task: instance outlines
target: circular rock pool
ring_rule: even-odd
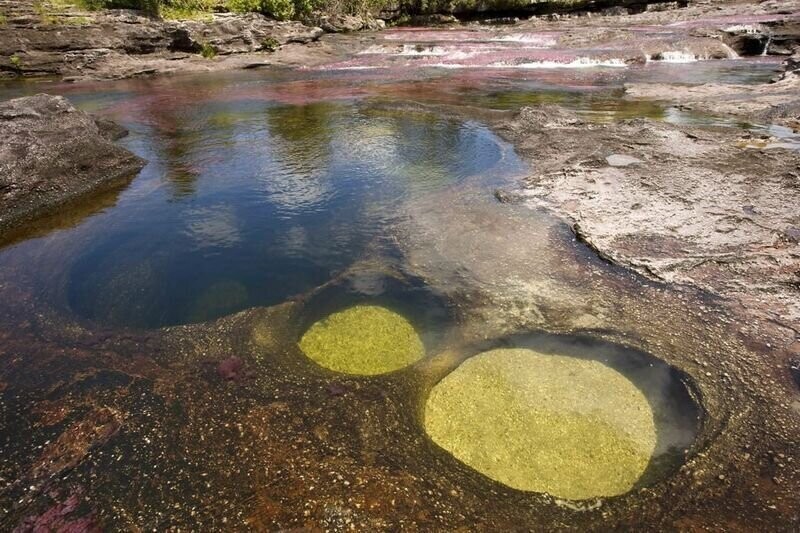
[[[589,339],[566,339],[537,335],[518,338],[470,357],[433,387],[424,406],[424,428],[431,439],[458,460],[490,478],[515,489],[547,493],[560,498],[576,500],[619,495],[656,480],[678,464],[694,439],[700,414],[676,370],[643,353]]]

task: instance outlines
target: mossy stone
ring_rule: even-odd
[[[621,494],[630,490],[648,466],[656,444],[656,431],[653,412],[644,394],[622,374],[599,362],[564,356],[543,354],[527,349],[497,349],[470,358],[433,388],[425,406],[425,429],[433,441],[463,462],[487,476],[516,489],[549,493],[557,497],[576,500]]]
[[[311,359],[323,367],[342,373],[362,375],[376,375],[394,371],[412,364],[424,356],[424,345],[411,324],[402,316],[388,309],[379,306],[357,305],[340,312],[335,313],[313,324],[305,334],[299,344],[302,351]]]

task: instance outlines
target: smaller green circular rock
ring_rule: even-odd
[[[343,373],[361,375],[376,375],[390,372],[406,367],[421,359],[424,355],[424,345],[411,324],[402,316],[390,310],[377,306],[357,305],[343,311],[335,313],[313,324],[301,339],[299,346],[306,356],[325,368]]]

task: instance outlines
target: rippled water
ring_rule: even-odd
[[[79,95],[83,107],[103,109],[105,99],[116,99],[111,110],[133,133],[124,143],[150,163],[111,206],[76,227],[42,241],[22,244],[22,248],[71,246],[65,266],[66,304],[78,315],[107,324],[147,327],[203,321],[256,305],[272,305],[321,284],[352,263],[369,246],[386,246],[390,228],[397,219],[399,202],[455,184],[465,176],[489,172],[498,180],[521,167],[515,156],[484,127],[472,122],[461,122],[418,111],[408,112],[345,101],[326,101],[295,105],[247,97],[229,98],[224,85],[195,98],[177,94],[189,85],[154,87],[144,84],[124,94]],[[259,81],[248,82],[256,90]]]

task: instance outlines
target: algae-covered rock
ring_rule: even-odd
[[[621,374],[600,362],[555,355],[547,355],[526,349],[500,349],[482,353],[468,360],[434,387],[425,407],[425,427],[432,440],[463,462],[489,477],[517,489],[549,493],[557,497],[580,499],[621,494],[631,489],[648,465],[656,445],[656,432],[652,410],[644,394]]]
[[[301,349],[308,357],[324,367],[336,371],[350,374],[373,375],[394,371],[412,364],[424,356],[424,346],[412,325],[401,315],[380,306],[357,305],[343,311],[335,313],[311,326],[299,343]]]

